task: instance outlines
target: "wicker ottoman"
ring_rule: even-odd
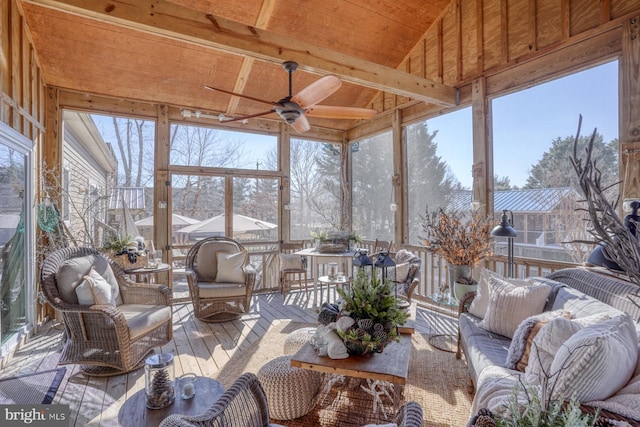
[[[316,328],[314,327],[305,327],[292,332],[286,337],[283,348],[283,353],[286,355],[294,354],[304,346],[311,338],[315,334]]]
[[[269,406],[270,415],[273,419],[284,420],[291,420],[305,415],[314,407],[315,399],[321,385],[322,379],[321,373],[298,368],[291,366],[291,355],[284,355],[271,360],[261,367],[256,374],[265,392]]]

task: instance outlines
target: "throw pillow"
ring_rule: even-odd
[[[585,327],[590,325],[594,325],[609,319],[609,315],[602,313],[577,319],[569,320],[562,317],[552,319],[545,325],[540,330],[532,342],[528,364],[525,368],[525,378],[528,383],[536,385],[541,385],[550,372],[551,365],[558,350],[570,337]]]
[[[300,255],[292,254],[283,254],[279,254],[280,266],[280,271],[294,270],[298,270],[302,269],[302,258]]]
[[[571,312],[564,310],[555,310],[557,311],[545,312],[529,317],[520,324],[514,333],[507,356],[505,367],[523,372],[528,363],[532,342],[535,337],[543,326],[549,322],[552,318],[561,317],[567,319],[571,319]]]
[[[243,266],[245,258],[244,252],[230,253],[221,252],[216,254],[218,267],[215,282],[223,283],[245,283],[245,276]]]
[[[541,313],[550,290],[549,285],[539,284],[534,284],[527,286],[516,286],[506,281],[493,277],[489,278],[489,302],[485,316],[479,325],[483,328],[489,331],[511,338],[520,323],[526,318],[533,315]]]
[[[94,267],[99,274],[107,280],[111,287],[116,303],[121,304],[122,300],[119,294],[119,286],[108,260],[104,256],[91,254],[66,260],[60,267],[56,275],[56,280],[59,294],[64,301],[73,304],[77,304],[78,302],[75,290],[78,285],[83,281],[84,277],[89,274],[91,268]]]
[[[406,263],[397,264],[396,267],[396,282],[402,283],[406,281],[409,273],[410,263],[406,262]]]
[[[499,274],[490,270],[483,268],[481,271],[475,298],[473,299],[468,312],[481,319],[485,317],[490,298],[489,291],[489,279],[493,277],[508,281],[516,286],[526,286],[531,285],[532,281],[524,279],[506,279]]]
[[[88,275],[86,275],[80,285],[78,285],[75,289],[79,304],[86,305],[92,305],[94,304],[115,306],[115,297],[113,294],[110,284],[92,267]]]
[[[584,328],[573,335],[561,346],[553,360],[550,373],[558,375],[554,380],[553,391],[555,398],[575,396],[578,401],[603,400],[614,394],[626,384],[633,374],[638,359],[638,338],[633,320],[628,314],[624,313],[607,320]]]

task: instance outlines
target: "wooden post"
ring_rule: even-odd
[[[170,222],[171,213],[170,192],[170,177],[168,172],[168,168],[170,147],[170,125],[168,117],[168,107],[165,105],[159,105],[157,109],[156,142],[154,158],[155,158],[154,197],[153,216],[154,214],[154,234],[155,248],[163,250],[163,261],[171,263],[172,259],[171,253],[172,237]],[[173,278],[172,269],[168,269],[168,277],[159,277],[159,282],[166,283],[173,290]],[[160,276],[165,276],[165,273],[161,273]]]
[[[620,175],[624,181],[621,192],[622,199],[640,199],[640,75],[638,71],[640,64],[640,16],[636,16],[625,21],[623,25],[622,42],[622,53],[619,64],[620,84],[619,88],[620,122],[619,138],[620,142]]]
[[[493,197],[493,164],[492,129],[490,105],[486,98],[486,86],[484,77],[473,81],[472,88],[472,114],[473,136],[473,165],[472,169],[473,183],[473,197],[478,197],[479,206],[478,211],[481,215],[492,215],[494,210]]]

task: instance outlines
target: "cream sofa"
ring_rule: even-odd
[[[510,397],[516,384],[536,384],[544,366],[551,373],[550,364],[563,351],[569,359],[572,351],[577,353],[592,346],[568,350],[571,344],[590,332],[572,335],[590,325],[589,332],[595,328],[606,329],[601,335],[611,336],[611,329],[620,333],[610,356],[603,350],[594,351],[595,359],[602,358],[598,373],[587,363],[581,362],[562,373],[563,389],[580,394],[582,404],[620,415],[634,425],[640,425],[640,368],[638,364],[638,331],[640,327],[640,287],[600,269],[572,268],[555,272],[544,278],[532,278],[512,284],[537,289],[538,294],[531,293],[523,299],[522,305],[507,310],[508,303],[497,300],[499,292],[491,291],[487,297],[487,281],[493,285],[500,283],[500,278],[491,280],[489,272],[483,272],[478,292],[465,295],[460,305],[458,357],[464,352],[469,371],[470,386],[475,385],[475,394],[470,416],[484,407],[494,411]],[[534,329],[538,335],[527,343],[522,331],[529,333]],[[504,315],[510,310],[516,320],[510,324]],[[515,358],[526,352],[528,345],[529,355],[515,364]],[[500,307],[502,318],[495,322],[495,307]],[[486,308],[479,305],[481,297],[490,302]],[[523,312],[528,310],[535,313],[522,319]],[[536,324],[535,328],[527,327]]]

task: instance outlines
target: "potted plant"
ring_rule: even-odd
[[[444,258],[448,265],[450,280],[450,292],[453,292],[452,286],[461,277],[471,277],[471,269],[475,266],[485,257],[491,254],[492,248],[490,237],[491,228],[495,225],[493,220],[475,213],[464,213],[456,210],[446,211],[441,208],[432,214],[427,213],[423,219],[423,229],[427,234],[423,239],[423,246],[428,250]]]
[[[372,276],[368,278],[362,270],[358,274],[350,287],[336,289],[342,299],[339,317],[336,324],[338,334],[344,342],[350,354],[358,355],[382,352],[385,346],[390,342],[398,339],[397,326],[405,323],[408,317],[408,313],[399,307],[398,300],[394,294],[391,280],[384,281],[373,272]]]

